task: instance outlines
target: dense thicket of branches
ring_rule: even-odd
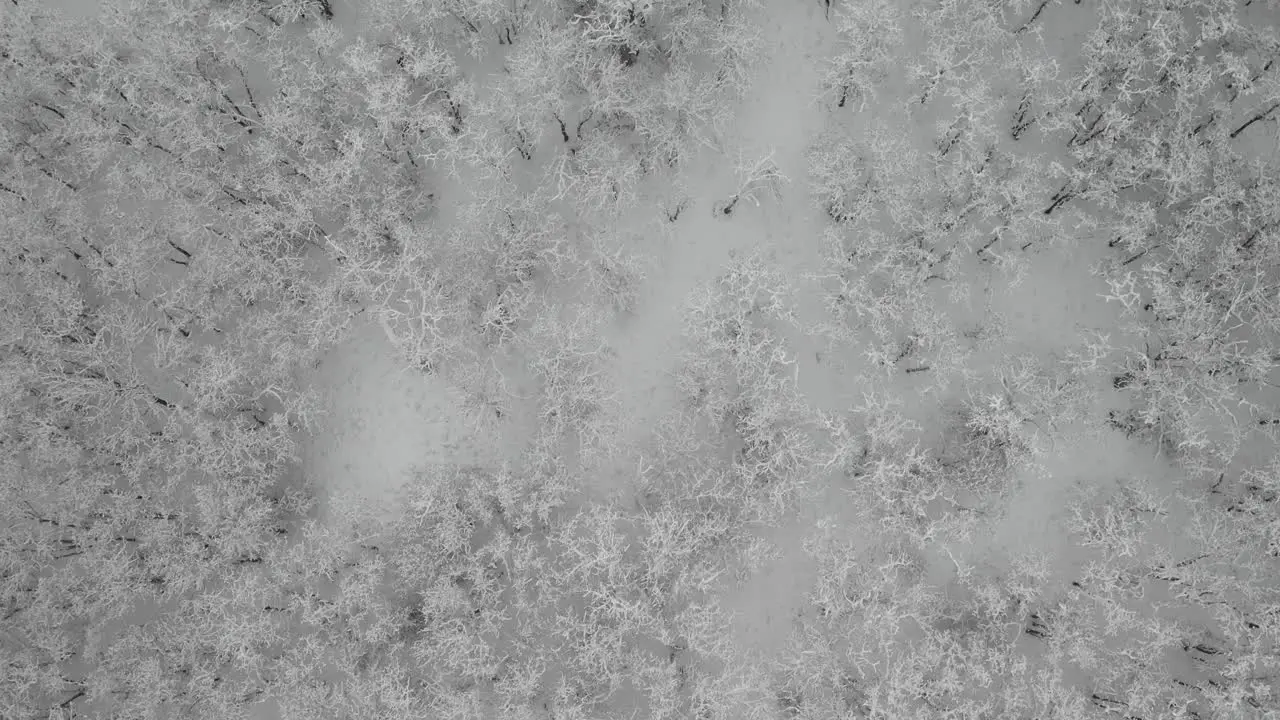
[[[1280,230],[1275,139],[1280,112],[1280,34],[1260,1],[951,2],[827,4],[840,46],[819,71],[828,128],[811,144],[808,178],[785,178],[771,156],[738,162],[736,191],[712,210],[727,221],[805,181],[823,223],[824,269],[796,279],[765,249],[742,253],[685,300],[672,383],[681,400],[640,440],[624,444],[620,401],[610,383],[610,323],[636,309],[648,265],[624,224],[665,200],[692,160],[727,152],[725,131],[765,49],[752,5],[734,2],[394,0],[363,7],[357,24],[326,0],[142,0],[79,22],[22,2],[0,4],[0,717],[243,717],[268,700],[286,717],[1019,718],[1265,718],[1280,713],[1277,472]],[[393,521],[352,505],[320,524],[314,487],[297,477],[299,443],[323,421],[321,400],[301,375],[365,319],[381,327],[409,366],[452,381],[487,428],[527,401],[538,424],[519,460],[497,467],[426,467],[407,486]],[[1098,329],[1060,355],[1030,352],[1005,336],[999,317],[957,323],[954,309],[993,268],[1016,285],[1041,251],[1084,252],[1122,310],[1122,325]],[[1176,464],[1175,480],[1083,483],[1055,519],[1074,546],[1067,561],[1000,547],[979,563],[954,554],[992,534],[1048,453],[1122,435]],[[782,552],[764,538],[797,517],[807,530],[790,561],[813,569],[787,646],[760,660],[739,648],[723,598]],[[859,402],[835,413],[802,394],[794,338],[808,334],[856,380]],[[1088,27],[1077,57],[1053,57],[1046,39],[1064,22]],[[941,409],[929,434],[902,407],[917,392]],[[824,322],[802,323],[796,293],[815,286],[823,296]],[[597,499],[583,490],[608,474],[621,475],[625,499]],[[509,387],[502,359],[527,368],[529,388]]]

